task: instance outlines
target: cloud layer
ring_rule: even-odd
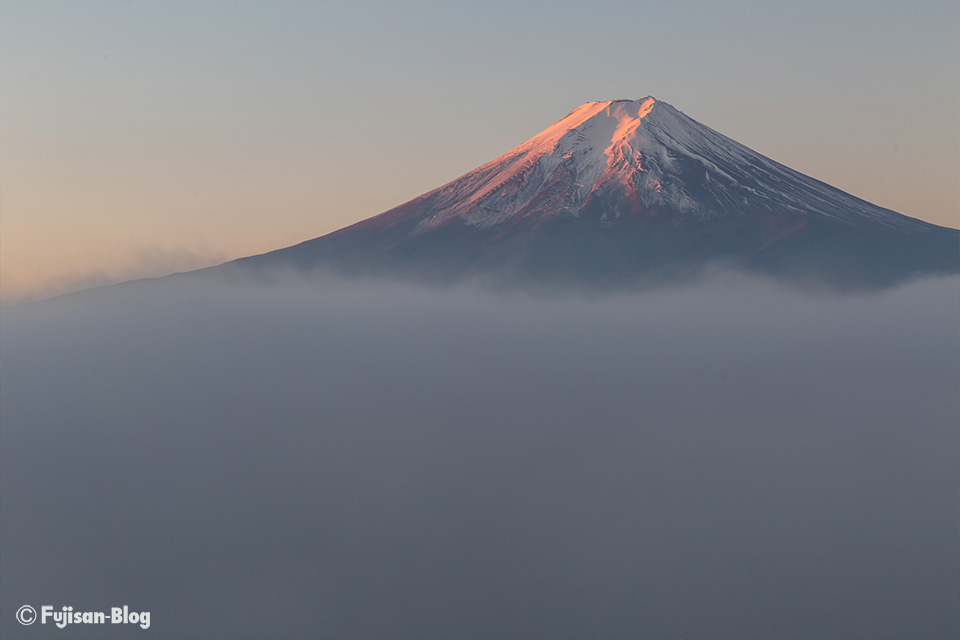
[[[655,637],[955,638],[960,627],[956,605],[958,448],[958,280],[931,280],[866,297],[821,296],[782,290],[767,283],[724,277],[698,286],[664,292],[603,297],[500,295],[468,288],[436,290],[382,283],[287,280],[273,286],[174,279],[5,310],[2,337],[2,630],[4,637],[49,637],[49,628],[17,626],[11,613],[22,604],[101,609],[125,604],[152,612],[151,628],[136,635],[170,638]],[[109,626],[57,629],[62,637],[120,637],[131,632]]]

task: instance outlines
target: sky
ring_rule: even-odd
[[[960,225],[960,37],[960,6],[955,2],[886,1],[730,2],[283,2],[56,2],[4,0],[0,9],[0,293],[7,301],[42,296],[114,281],[196,268],[297,243],[369,217],[447,182],[521,143],[586,101],[654,96],[765,155],[871,202],[941,225]]]

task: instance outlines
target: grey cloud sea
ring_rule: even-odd
[[[822,295],[784,290],[766,282],[723,276],[676,290],[609,296],[496,294],[476,288],[430,289],[380,282],[351,283],[290,278],[268,284],[169,280],[110,289],[2,311],[0,384],[2,515],[0,522],[0,633],[6,638],[894,638],[955,638],[960,634],[958,512],[960,278],[927,280],[869,296]],[[151,612],[150,627],[19,625],[12,615],[23,604],[107,611],[115,605]]]

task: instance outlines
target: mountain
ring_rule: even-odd
[[[655,282],[691,274],[715,261],[776,276],[839,288],[883,286],[919,275],[960,272],[960,233],[878,207],[780,164],[695,121],[665,102],[650,98],[585,103],[525,143],[486,164],[434,190],[376,216],[304,243],[227,264],[248,268],[282,265],[306,269],[322,268],[350,274],[380,273],[443,281],[483,275],[513,282],[532,281],[608,286]]]

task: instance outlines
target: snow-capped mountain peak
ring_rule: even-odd
[[[777,163],[695,121],[667,103],[649,96],[636,100],[614,100],[584,103],[537,135],[494,160],[425,195],[433,202],[435,213],[421,219],[415,233],[424,233],[458,220],[480,227],[502,224],[518,216],[580,216],[587,209],[597,210],[602,220],[610,222],[622,216],[650,212],[670,212],[681,225],[700,219],[774,213],[785,215],[822,217],[849,224],[865,223],[910,228],[914,220],[877,207]]]
[[[834,286],[882,286],[923,273],[955,273],[960,271],[960,233],[880,208],[776,162],[703,125],[664,102],[649,96],[636,100],[614,100],[585,103],[533,137],[499,157],[438,188],[379,215],[299,245],[238,261],[244,265],[291,264],[307,268],[329,267],[340,272],[410,274],[429,279],[452,280],[482,271],[501,274],[506,280],[527,279],[609,286],[662,279],[665,273],[688,273],[716,260],[791,278],[808,278]]]

